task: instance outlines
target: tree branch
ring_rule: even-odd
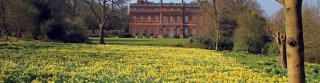
[[[276,0],[276,1],[284,6],[285,6],[285,0]]]

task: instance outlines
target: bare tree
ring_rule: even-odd
[[[286,39],[285,34],[282,33],[284,33],[285,25],[285,21],[283,11],[285,10],[280,10],[276,13],[275,13],[269,21],[268,23],[268,27],[266,29],[265,27],[265,32],[270,35],[271,38],[272,36],[277,44],[278,49],[279,49],[282,65],[283,68],[287,68],[287,64],[286,47]]]
[[[217,4],[218,0],[212,0],[212,2],[211,3],[207,1],[197,0],[200,5],[200,9],[201,11],[199,12],[200,16],[210,17],[208,18],[204,18],[205,22],[203,23],[206,27],[210,28],[213,27],[215,31],[211,32],[208,33],[215,33],[215,42],[216,40],[215,46],[215,50],[218,51],[219,49],[219,44],[220,32],[219,34],[220,30],[220,22],[221,18],[220,14],[217,13],[220,13],[219,8],[218,10],[219,4]],[[211,49],[210,47],[209,49]]]
[[[286,25],[286,46],[288,61],[288,82],[291,83],[304,83],[305,81],[304,61],[304,47],[303,34],[302,15],[302,1],[304,0],[277,0],[279,3],[283,5],[285,9]]]
[[[104,44],[105,43],[104,38],[104,30],[105,30],[104,28],[108,20],[113,16],[118,13],[120,12],[118,10],[125,5],[126,1],[129,1],[127,0],[92,0],[88,1],[85,1],[90,4],[91,11],[93,12],[95,16],[99,23],[100,35],[100,39],[99,43],[102,44]]]

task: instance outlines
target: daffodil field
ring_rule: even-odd
[[[100,83],[119,82],[123,83],[134,82],[160,83],[165,82],[202,82],[214,82],[223,83],[227,82],[256,83],[275,82],[280,83],[287,82],[287,78],[285,75],[281,75],[266,73],[264,69],[251,69],[248,65],[244,65],[234,58],[230,57],[226,57],[222,54],[207,50],[187,48],[163,47],[141,46],[108,45],[73,44],[51,43],[29,42],[0,42],[0,82],[59,82],[69,82],[73,83],[84,82],[96,82]],[[319,83],[319,76],[315,73],[307,74],[307,81],[311,83]],[[309,65],[319,67],[319,65],[311,64],[307,64]],[[309,77],[313,75],[313,79]]]

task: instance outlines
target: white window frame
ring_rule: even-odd
[[[176,18],[176,22],[179,23],[181,18],[179,17],[181,16],[177,16]]]
[[[144,22],[144,17],[142,16],[140,16],[140,22]]]
[[[185,16],[185,22],[189,22],[189,17],[187,16]]]
[[[134,16],[132,18],[134,23],[135,21],[136,23],[136,16]]]
[[[155,28],[154,30],[154,34],[158,34],[158,28]]]
[[[170,22],[172,23],[173,21],[174,23],[173,16],[170,16],[169,21]]]
[[[192,16],[192,21],[195,22],[196,22],[196,16]]]
[[[180,27],[177,27],[176,30],[176,34],[179,35],[180,35]]]
[[[155,16],[155,22],[159,22],[159,17],[157,16]]]
[[[149,23],[150,21],[151,23],[151,16],[149,16],[147,18]]]

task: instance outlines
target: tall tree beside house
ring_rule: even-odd
[[[232,0],[211,0],[207,1],[202,1],[198,13],[199,16],[203,16],[203,21],[199,24],[201,24],[206,27],[201,34],[197,34],[194,39],[201,44],[202,44],[207,48],[209,48],[221,50],[232,50],[234,46],[234,42],[232,40],[233,34],[234,36],[235,31],[239,26],[238,20],[242,20],[238,18],[238,17],[244,14],[248,14],[248,12],[256,11],[259,15],[260,14],[262,13],[262,9],[261,9],[259,4],[254,0],[236,0],[238,1]],[[218,41],[218,43],[214,42]]]
[[[217,11],[219,10],[218,8],[220,4],[217,4],[218,1],[221,1],[219,0],[212,0],[212,2],[198,0],[198,3],[200,3],[200,11],[198,11],[199,18],[200,16],[207,17],[209,18],[204,18],[202,19],[206,20],[201,23],[202,24],[206,27],[210,29],[208,30],[203,30],[207,32],[205,33],[200,35],[203,35],[211,37],[215,39],[215,50],[218,51],[219,49],[219,44],[220,32],[219,34],[220,30],[220,19],[221,21],[220,14],[222,12]],[[213,33],[215,33],[214,36],[215,37],[212,37]],[[209,49],[211,49],[210,47]]]
[[[104,38],[104,34],[105,36],[104,32],[105,28],[104,28],[110,18],[115,15],[120,13],[119,10],[120,9],[124,6],[127,4],[125,3],[129,0],[86,0],[87,3],[90,4],[91,10],[94,14],[97,20],[98,20],[100,32],[100,39],[99,43],[102,44],[103,44],[105,43]]]
[[[305,79],[304,60],[304,49],[303,32],[302,15],[301,10],[302,12],[302,4],[303,0],[277,0],[279,3],[283,5],[285,9],[286,27],[286,46],[288,61],[288,82],[291,83],[305,83]]]

